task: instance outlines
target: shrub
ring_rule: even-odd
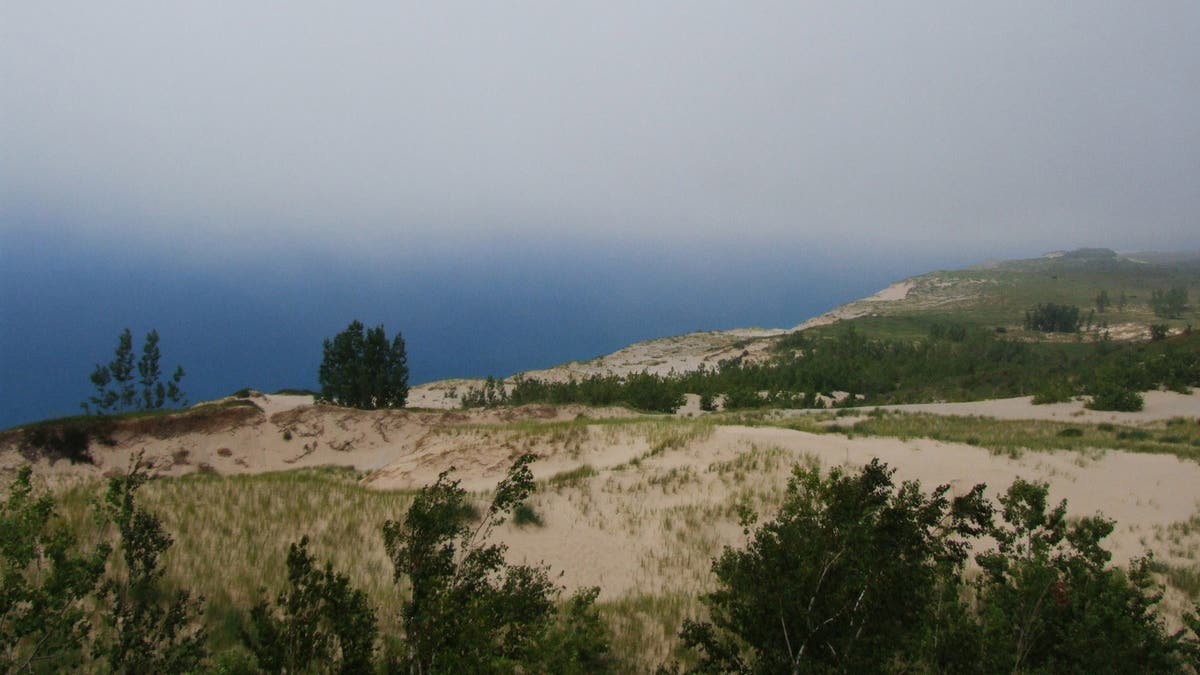
[[[1109,385],[1098,389],[1094,392],[1092,398],[1085,406],[1090,409],[1102,411],[1119,411],[1134,412],[1142,410],[1144,406],[1144,400],[1141,394],[1132,390],[1113,385]]]
[[[534,508],[526,503],[521,503],[516,506],[513,511],[513,523],[518,526],[532,525],[538,527],[544,526],[543,520]]]
[[[875,459],[855,475],[835,469],[823,480],[815,470],[796,470],[777,518],[757,529],[743,550],[728,549],[712,564],[718,588],[703,598],[711,617],[709,621],[686,620],[679,636],[699,657],[689,672],[1184,672],[1200,653],[1200,618],[1188,616],[1186,630],[1169,637],[1155,609],[1162,594],[1152,581],[1149,560],[1137,560],[1127,569],[1114,568],[1101,541],[1113,531],[1113,523],[1099,516],[1067,521],[1065,502],[1050,506],[1047,485],[1017,480],[1000,499],[999,523],[981,485],[951,502],[944,485],[927,496],[916,483],[892,484],[891,471]],[[962,573],[971,541],[986,536],[995,546],[974,557],[983,573],[968,583]]]
[[[52,461],[66,459],[73,464],[93,462],[89,449],[93,435],[108,441],[108,424],[97,424],[87,418],[42,423],[25,428],[22,433],[22,453],[30,462],[42,457]]]
[[[816,469],[795,469],[778,517],[757,530],[744,550],[727,549],[713,564],[718,589],[702,598],[712,614],[709,622],[686,621],[680,634],[684,644],[700,653],[696,672],[797,672],[804,671],[877,672],[904,670],[927,659],[939,661],[926,639],[932,627],[946,623],[955,611],[959,583],[957,574],[966,560],[965,540],[990,520],[990,508],[982,496],[982,485],[951,503],[944,485],[927,497],[914,482],[894,487],[891,470],[875,459],[855,475],[835,469],[823,480]]]
[[[258,666],[269,672],[330,672],[357,673],[371,670],[377,633],[376,617],[365,593],[352,587],[346,575],[335,573],[328,561],[321,570],[307,550],[308,538],[303,536],[299,543],[290,544],[287,560],[288,589],[278,595],[274,610],[263,600],[250,613],[250,629],[242,638],[256,657]]]
[[[1071,400],[1075,393],[1070,384],[1063,378],[1047,378],[1036,391],[1031,402],[1035,405],[1040,405],[1067,402]]]
[[[1040,303],[1035,307],[1026,311],[1024,325],[1027,330],[1035,330],[1043,332],[1078,332],[1080,324],[1080,318],[1079,307],[1072,305],[1061,305],[1053,303]]]
[[[90,552],[78,552],[75,538],[61,525],[51,496],[35,494],[31,484],[31,468],[25,465],[18,472],[15,481],[9,486],[7,499],[0,503],[0,591],[0,668],[6,673],[65,670],[77,665],[90,627],[87,621],[90,613],[83,602],[96,592],[111,549],[105,544]]]
[[[493,527],[503,522],[531,493],[535,485],[529,467],[534,455],[521,456],[497,486],[491,503],[479,524],[469,527],[464,517],[468,503],[466,493],[447,471],[416,495],[403,521],[387,521],[383,528],[384,543],[398,582],[407,578],[411,587],[410,599],[401,608],[407,652],[395,655],[397,669],[416,672],[604,672],[607,668],[607,636],[592,606],[596,593],[583,591],[572,599],[567,616],[557,617],[555,603],[561,592],[549,579],[546,568],[505,563],[505,546],[488,542]]]

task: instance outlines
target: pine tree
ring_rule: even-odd
[[[160,351],[158,347],[159,337],[156,330],[151,330],[146,336],[142,356],[138,364],[139,382],[142,388],[142,408],[148,410],[161,408],[165,398],[165,391],[160,380],[161,372],[159,365]]]
[[[404,342],[399,332],[389,345],[383,325],[365,331],[362,322],[355,320],[331,340],[324,340],[322,362],[319,369],[319,380],[322,398],[338,405],[367,409],[405,407],[408,391],[408,372]]]
[[[182,367],[177,366],[170,382],[164,384],[161,379],[159,336],[157,330],[152,330],[146,335],[141,357],[136,365],[136,381],[131,331],[127,328],[120,334],[113,360],[106,365],[96,365],[90,379],[97,392],[81,405],[85,412],[101,414],[131,410],[160,410],[168,400],[175,405],[181,405],[185,400],[180,383],[185,374]]]

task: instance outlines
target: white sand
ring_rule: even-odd
[[[979,416],[1001,419],[1023,419],[1069,421],[1091,424],[1106,422],[1121,424],[1137,424],[1180,417],[1200,417],[1200,389],[1188,394],[1182,394],[1166,391],[1150,391],[1144,393],[1144,410],[1136,412],[1097,411],[1086,409],[1084,399],[1055,404],[1032,405],[1032,397],[1023,397],[971,402],[895,405],[879,407],[892,410],[950,415]]]
[[[205,468],[222,473],[253,473],[323,465],[351,466],[366,473],[362,484],[375,489],[415,488],[432,482],[438,473],[453,465],[467,490],[490,490],[516,456],[531,451],[540,457],[532,469],[539,480],[588,464],[597,473],[580,485],[556,489],[547,485],[533,499],[546,524],[542,529],[505,526],[498,531],[515,561],[544,562],[565,573],[560,581],[569,587],[600,585],[606,598],[639,591],[696,591],[711,583],[710,561],[723,545],[743,542],[732,504],[749,497],[756,508],[768,515],[792,469],[798,463],[819,462],[822,467],[859,466],[877,456],[896,469],[898,480],[917,479],[928,489],[945,482],[958,494],[982,481],[993,497],[1018,477],[1050,483],[1053,500],[1067,499],[1072,515],[1103,513],[1119,522],[1109,544],[1119,564],[1152,548],[1162,558],[1172,561],[1165,528],[1200,513],[1200,464],[1171,456],[1124,453],[1026,452],[1016,459],[971,446],[933,441],[809,434],[783,428],[713,427],[708,435],[650,456],[656,434],[677,433],[690,429],[663,423],[567,425],[541,430],[497,424],[521,421],[560,421],[633,415],[622,409],[590,409],[578,406],[464,411],[358,411],[308,404],[303,397],[256,396],[252,399],[263,411],[242,408],[213,427],[162,435],[152,426],[118,433],[116,448],[95,447],[96,466],[39,463],[40,472],[96,476],[127,467],[131,454],[142,449],[158,474],[177,475]],[[1179,416],[1200,417],[1200,396],[1150,392],[1145,412],[1130,414],[1080,412],[1080,403],[1033,407],[1026,399],[900,407],[904,409],[953,414],[1134,423]],[[0,448],[0,468],[10,469],[23,461],[14,447]],[[737,469],[721,465],[757,456],[769,458]],[[1185,536],[1182,546],[1200,546],[1199,533]]]

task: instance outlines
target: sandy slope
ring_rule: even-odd
[[[927,488],[944,483],[959,493],[982,481],[994,495],[1018,477],[1050,483],[1053,499],[1068,499],[1073,515],[1104,513],[1120,523],[1111,543],[1118,563],[1152,548],[1169,561],[1194,565],[1186,555],[1176,561],[1164,535],[1168,527],[1200,514],[1200,464],[1171,456],[1124,453],[1026,452],[1016,459],[967,445],[931,441],[815,435],[786,429],[712,425],[701,418],[640,417],[623,409],[533,406],[516,409],[460,411],[432,410],[360,411],[311,405],[305,397],[253,396],[251,406],[217,409],[208,417],[155,418],[121,427],[114,433],[115,447],[94,446],[95,466],[39,462],[39,472],[98,475],[127,467],[131,454],[142,450],[158,475],[176,475],[201,470],[226,474],[253,473],[332,464],[352,467],[364,473],[362,484],[373,489],[413,489],[432,482],[440,472],[454,465],[465,488],[482,492],[493,486],[516,456],[529,451],[539,456],[533,471],[543,481],[586,464],[595,474],[573,484],[545,483],[533,502],[546,521],[544,528],[501,528],[514,560],[543,561],[561,571],[566,586],[601,585],[607,598],[638,591],[694,591],[710,583],[709,562],[723,545],[742,542],[735,506],[741,501],[766,514],[776,505],[793,465],[859,466],[877,456],[895,468],[899,479],[919,479]],[[1132,414],[1082,412],[1078,403],[1034,407],[1025,399],[901,407],[935,413],[1133,423],[1179,416],[1200,418],[1200,396],[1150,392],[1145,412]],[[0,450],[0,467],[10,470],[23,461],[12,436]],[[1186,536],[1174,552],[1200,549],[1200,531]]]
[[[1183,394],[1167,391],[1150,391],[1143,394],[1145,405],[1143,410],[1135,412],[1097,411],[1087,409],[1083,399],[1058,404],[1032,405],[1032,397],[1026,397],[966,402],[894,405],[878,406],[881,408],[906,412],[920,412],[947,415],[978,416],[1012,420],[1021,419],[1063,421],[1073,421],[1090,424],[1109,422],[1119,424],[1137,424],[1180,417],[1200,417],[1200,389],[1188,394]]]

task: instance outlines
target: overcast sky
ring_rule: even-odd
[[[1200,247],[1200,2],[696,2],[255,2],[43,2],[13,0],[0,3],[0,223],[6,236],[31,227],[53,227],[72,237],[135,240],[202,256],[305,250],[351,255],[422,254],[471,242],[561,240],[660,244],[679,236],[703,242],[804,245],[826,235],[842,246],[870,246],[881,251],[1024,250],[1091,244],[1127,249]]]

